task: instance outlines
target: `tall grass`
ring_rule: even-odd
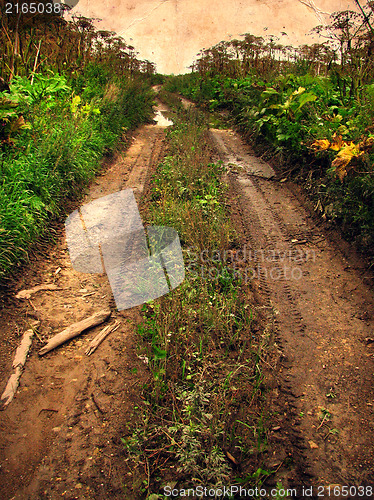
[[[3,143],[0,152],[0,278],[6,277],[17,263],[27,258],[28,250],[38,237],[45,232],[51,219],[63,213],[64,200],[78,196],[100,169],[102,156],[115,147],[124,132],[141,122],[149,120],[152,114],[153,94],[148,85],[134,80],[111,79],[109,75],[99,80],[96,76],[101,72],[97,69],[81,77],[81,89],[75,84],[75,93],[71,87],[59,95],[54,95],[52,100],[49,96],[31,101],[24,96],[19,100],[19,109],[30,128],[19,132],[10,143]],[[73,101],[80,89],[80,102],[74,108]]]

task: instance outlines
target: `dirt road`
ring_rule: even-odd
[[[330,237],[326,230],[317,225],[296,188],[279,181],[271,167],[255,158],[234,132],[227,130],[212,130],[212,136],[220,156],[227,166],[232,193],[233,217],[246,236],[242,243],[242,259],[255,288],[276,318],[276,341],[282,354],[270,384],[272,388],[269,400],[274,416],[269,441],[278,470],[277,478],[284,486],[298,484],[370,485],[374,474],[373,444],[374,301],[365,272],[352,250]],[[148,369],[136,351],[135,332],[138,319],[138,308],[117,313],[106,275],[84,275],[71,268],[62,227],[57,244],[46,255],[30,265],[17,284],[17,290],[30,288],[41,283],[56,283],[61,290],[39,292],[26,301],[11,299],[1,313],[0,337],[1,391],[11,371],[12,358],[23,331],[33,322],[39,321],[38,335],[14,401],[1,413],[0,432],[0,499],[116,499],[139,498],[124,486],[131,483],[135,492],[141,489],[123,457],[120,437],[135,411],[140,391],[148,376]],[[83,203],[131,186],[139,202],[151,172],[164,155],[164,128],[159,125],[146,125],[138,130],[127,153],[118,155],[106,171],[91,187]],[[101,328],[96,328],[41,358],[36,353],[47,337],[100,309],[110,307],[121,325],[90,358],[85,355],[86,344]]]
[[[307,481],[310,475],[315,485],[357,485],[374,484],[374,344],[373,340],[374,316],[374,304],[369,277],[365,275],[365,268],[352,249],[331,232],[319,226],[305,205],[304,197],[296,187],[278,180],[272,167],[257,158],[232,130],[212,130],[212,136],[223,160],[227,166],[234,195],[238,197],[238,218],[246,235],[241,256],[249,277],[276,313],[277,342],[283,351],[278,386],[274,387],[272,395],[274,409],[279,412],[271,441],[283,449],[283,461],[290,451],[296,471],[283,468],[277,474],[285,485],[285,479]]]

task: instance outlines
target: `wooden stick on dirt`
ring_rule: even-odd
[[[39,291],[44,290],[54,291],[55,290],[62,290],[62,288],[61,288],[56,285],[52,283],[53,284],[43,284],[27,290],[23,290],[19,292],[15,295],[15,298],[20,299],[30,299],[31,295]]]
[[[86,351],[86,355],[89,356],[94,352],[101,343],[109,334],[110,333],[116,330],[117,330],[120,325],[119,321],[115,321],[115,323],[106,326],[104,329],[99,332],[91,342],[87,350]]]
[[[13,368],[15,369],[15,373],[12,374],[9,379],[6,387],[1,397],[1,400],[5,400],[3,406],[6,407],[12,400],[17,390],[19,384],[19,380],[22,374],[24,365],[26,364],[27,355],[32,343],[32,338],[35,332],[31,329],[25,332],[22,338],[21,344],[19,346],[16,351],[15,357],[13,361]]]
[[[91,328],[100,324],[107,320],[111,314],[111,310],[103,310],[79,322],[73,324],[68,327],[50,339],[48,343],[39,351],[39,355],[43,355],[64,343],[65,342],[77,336],[87,329]]]

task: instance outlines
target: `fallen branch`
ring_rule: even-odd
[[[87,329],[91,328],[100,324],[107,320],[111,314],[111,310],[103,310],[77,323],[71,325],[50,339],[46,345],[39,351],[39,355],[43,355],[64,343],[69,340],[77,336]]]
[[[5,400],[2,409],[4,409],[12,400],[18,388],[19,384],[19,380],[21,376],[22,372],[22,367],[18,367],[15,372],[11,375],[9,379],[6,387],[1,397],[1,400]]]
[[[117,321],[116,320],[114,324],[108,325],[100,332],[99,332],[91,342],[87,350],[86,351],[86,355],[89,356],[94,352],[101,343],[109,334],[110,333],[116,330],[117,330],[120,325],[121,324]]]
[[[51,290],[49,291],[57,290],[61,290],[63,289],[54,284],[45,284],[43,285],[39,285],[31,289],[19,291],[15,297],[15,298],[20,299],[30,299],[31,295],[39,291],[44,290]]]
[[[91,393],[91,397],[94,404],[98,411],[102,414],[106,413],[105,412],[99,405],[96,400],[93,393]]]
[[[39,411],[38,415],[39,417],[42,412],[47,412],[58,413],[59,410],[58,409],[48,408],[43,408]]]
[[[23,336],[20,344],[16,351],[15,357],[13,361],[13,368],[15,369],[15,373],[12,374],[9,379],[6,387],[1,397],[1,400],[5,400],[3,406],[4,409],[12,400],[18,388],[19,384],[19,380],[22,374],[24,365],[25,365],[28,353],[32,343],[32,338],[35,332],[31,329],[25,332]]]

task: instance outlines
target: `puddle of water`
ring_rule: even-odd
[[[173,125],[173,121],[170,120],[163,115],[161,111],[157,111],[155,116],[154,119],[157,123],[158,126],[167,127]]]

